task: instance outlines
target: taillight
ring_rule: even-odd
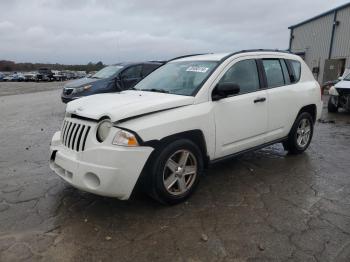
[[[319,85],[320,89],[320,94],[321,102],[323,100],[324,90],[325,86],[323,86]]]

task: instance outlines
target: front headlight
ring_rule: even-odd
[[[121,130],[117,132],[113,140],[112,144],[121,146],[134,147],[139,145],[139,144],[135,135],[130,132],[123,130]]]
[[[112,124],[110,120],[108,119],[101,121],[97,129],[96,137],[98,141],[102,143],[107,138],[109,133],[112,126]]]
[[[339,94],[336,89],[335,86],[332,86],[329,90],[328,92],[330,94],[328,95],[339,96]]]
[[[80,87],[73,89],[75,90],[75,94],[76,93],[82,92],[91,88],[93,86],[91,85],[85,85],[87,86]]]

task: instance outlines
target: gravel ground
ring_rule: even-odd
[[[40,92],[44,91],[61,89],[63,86],[67,81],[63,82],[12,82],[0,82],[0,96],[4,96],[20,94],[24,94],[36,92]]]
[[[60,90],[7,96],[0,96],[0,261],[350,261],[350,114],[344,113],[323,116],[324,122],[316,124],[316,132],[311,146],[303,155],[289,156],[277,145],[215,165],[207,171],[194,195],[185,203],[170,207],[160,205],[142,194],[129,201],[123,201],[100,197],[74,189],[56,176],[49,168],[49,142],[54,132],[60,128],[66,106],[60,102]],[[30,90],[41,91],[45,83],[34,84],[10,83],[14,93],[26,93]],[[0,83],[0,95],[9,94],[4,88]],[[57,84],[50,83],[52,89],[58,89]]]

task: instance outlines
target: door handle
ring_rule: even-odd
[[[254,103],[265,102],[266,100],[266,98],[264,97],[260,97],[262,98],[256,98],[254,101]]]

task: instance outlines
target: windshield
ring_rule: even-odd
[[[135,86],[135,89],[146,91],[159,92],[169,93],[174,94],[191,96],[195,93],[202,83],[206,78],[213,70],[218,63],[214,61],[187,61],[185,62],[172,62],[165,65],[156,70]]]
[[[112,76],[118,72],[124,66],[107,66],[96,73],[91,77],[94,78],[103,79],[108,78]]]
[[[348,81],[350,81],[350,72],[348,72],[348,73],[343,80]]]

